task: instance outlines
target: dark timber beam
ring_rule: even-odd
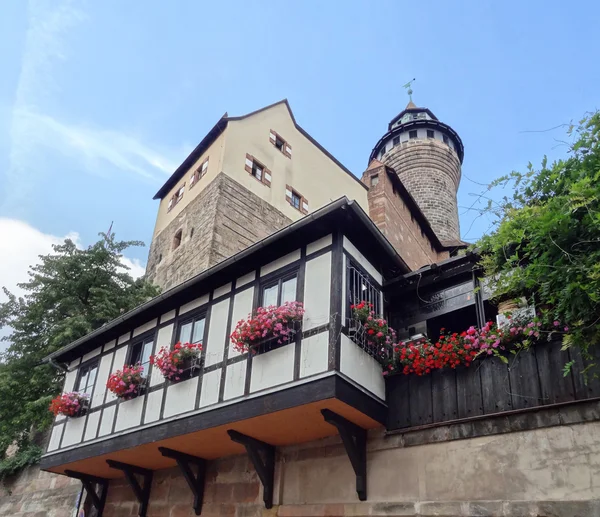
[[[146,517],[150,495],[153,475],[153,471],[148,469],[113,460],[106,460],[109,467],[123,471],[140,505],[138,513],[138,517]],[[141,485],[136,477],[137,474],[143,478],[143,485]]]
[[[367,487],[366,454],[367,431],[338,414],[328,409],[323,409],[321,412],[326,422],[336,427],[340,435],[346,451],[356,475],[356,490],[360,501],[365,501],[367,498]]]
[[[263,498],[266,509],[271,509],[273,505],[274,477],[275,457],[275,447],[271,445],[238,432],[234,430],[227,430],[231,440],[244,446],[252,462],[263,485]]]
[[[65,470],[65,474],[69,477],[79,479],[84,487],[86,492],[90,496],[93,506],[96,510],[98,517],[102,517],[107,495],[109,480],[107,479],[70,470]],[[97,488],[99,489],[99,493],[97,492]]]
[[[205,459],[164,447],[158,447],[159,452],[164,456],[176,460],[177,464],[194,496],[193,507],[196,515],[200,515],[202,507],[205,483],[206,465],[207,463]],[[196,465],[197,469],[197,475],[192,471],[192,465]]]

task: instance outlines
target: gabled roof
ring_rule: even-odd
[[[269,105],[242,116],[230,117],[225,113],[184,161],[175,171],[155,195],[152,199],[162,199],[186,173],[226,128],[229,121],[236,121],[245,119],[269,109],[280,104],[285,104],[296,129],[302,134],[318,148],[337,165],[368,191],[368,187],[361,182],[358,178],[297,123],[287,100],[287,98]]]

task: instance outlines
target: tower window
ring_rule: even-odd
[[[429,139],[433,139],[435,138],[434,131],[432,130],[427,130],[427,138]]]
[[[416,139],[417,137],[417,130],[412,130],[410,131],[409,132],[409,138],[412,139]]]
[[[377,174],[375,174],[371,176],[371,186],[376,186],[379,182],[379,175]]]
[[[286,199],[290,205],[300,211],[304,214],[308,214],[308,202],[306,198],[305,198],[290,186],[286,184]]]
[[[385,154],[386,150],[386,146],[384,145],[381,151],[381,156],[383,156]]]
[[[182,238],[182,230],[178,230],[175,235],[173,239],[172,249],[174,250],[178,248],[181,244]]]
[[[449,140],[448,136],[444,135],[443,136],[443,142],[448,145],[449,145]]]
[[[169,201],[167,211],[170,211],[176,204],[180,202],[183,197],[185,189],[185,182],[173,195]]]
[[[393,138],[393,146],[395,146],[399,144],[400,138],[401,137],[397,136]]]
[[[194,228],[192,227],[190,231],[190,238],[192,238],[194,234]]]
[[[289,158],[291,158],[292,149],[290,145],[286,140],[273,130],[270,130],[270,134],[269,139],[272,144],[282,153]]]
[[[258,181],[262,183],[267,186],[271,186],[271,174],[270,170],[266,168],[263,164],[256,160],[252,155],[246,154],[245,170]]]
[[[209,159],[207,157],[193,173],[190,178],[190,188],[192,188],[196,182],[204,176],[207,172]]]

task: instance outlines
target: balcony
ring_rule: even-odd
[[[360,269],[363,279],[369,280],[369,292],[382,303],[380,288],[383,279],[381,267],[397,268],[396,257],[389,257],[375,269],[369,258],[377,244],[370,233],[362,237],[344,235],[340,228],[357,225],[338,209],[336,217],[320,217],[318,231],[302,229],[306,219],[295,223],[270,243],[254,246],[141,307],[55,354],[52,361],[69,365],[63,392],[84,391],[90,396],[89,410],[81,417],[58,417],[54,423],[47,451],[41,462],[44,470],[90,480],[106,480],[127,475],[127,467],[140,474],[177,465],[176,453],[203,461],[251,451],[253,444],[271,448],[315,440],[334,435],[353,436],[351,448],[362,442],[362,458],[366,453],[363,432],[386,424],[385,386],[379,359],[363,347],[346,323],[351,298],[357,289],[353,271]],[[143,363],[151,352],[156,354],[161,347],[172,348],[177,341],[203,343],[197,367],[179,381],[165,380],[156,367],[148,365],[146,388],[129,400],[118,399],[104,387],[110,374],[136,358]],[[236,324],[261,305],[281,304],[287,300],[302,302],[306,310],[289,343],[264,342],[255,352],[239,352],[229,337]]]

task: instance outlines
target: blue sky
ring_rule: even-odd
[[[158,203],[151,196],[226,110],[231,115],[243,114],[287,97],[299,123],[358,176],[366,168],[368,156],[390,121],[408,102],[402,84],[415,76],[414,102],[428,107],[462,136],[466,151],[458,205],[470,207],[481,184],[514,169],[523,170],[530,160],[536,165],[545,153],[554,158],[566,152],[555,140],[563,138],[563,131],[535,132],[577,119],[600,104],[597,27],[600,19],[600,5],[591,1],[464,2],[346,1],[259,2],[127,1],[14,0],[3,4],[0,20],[0,211],[0,284],[13,288],[37,253],[69,234],[85,246],[113,222],[118,238],[150,241]],[[476,213],[460,208],[462,236],[471,242],[489,228],[489,220],[474,220]],[[146,260],[147,248],[128,252],[139,273]]]

